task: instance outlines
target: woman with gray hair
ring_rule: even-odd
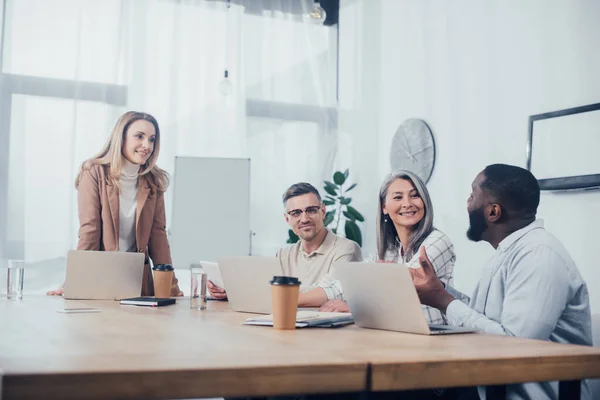
[[[419,248],[425,247],[426,252],[434,267],[436,274],[445,285],[451,285],[453,269],[456,258],[453,245],[448,236],[433,227],[433,207],[429,193],[423,181],[412,172],[401,170],[393,173],[386,178],[379,191],[379,202],[377,220],[377,262],[386,262],[401,263],[413,268],[419,268]],[[430,324],[443,324],[447,322],[439,310],[426,306],[422,306],[425,316]]]
[[[426,252],[434,267],[436,274],[445,285],[452,285],[452,276],[455,259],[454,247],[448,236],[433,227],[433,207],[429,193],[423,181],[416,175],[410,171],[400,170],[389,175],[380,187],[379,196],[377,222],[377,254],[370,257],[365,261],[376,262],[387,262],[404,264],[411,268],[419,268],[419,251],[421,247],[425,247]],[[426,306],[422,306],[425,317],[430,324],[446,324],[445,318],[439,310]],[[348,312],[349,308],[342,298],[327,301],[319,311],[329,311]],[[343,289],[340,282],[336,281],[339,293],[343,294]]]

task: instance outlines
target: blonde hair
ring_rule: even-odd
[[[152,188],[161,192],[165,192],[169,184],[169,177],[166,171],[159,168],[156,164],[160,148],[160,133],[158,124],[155,118],[149,114],[141,112],[129,111],[122,115],[117,121],[112,131],[111,135],[102,149],[97,155],[85,161],[82,165],[75,181],[75,188],[78,188],[82,172],[87,169],[89,169],[94,165],[108,166],[107,182],[112,184],[120,188],[119,179],[124,163],[124,157],[122,152],[125,136],[130,125],[137,120],[144,120],[153,124],[156,133],[153,151],[146,163],[140,166],[139,175],[148,175],[148,180]]]

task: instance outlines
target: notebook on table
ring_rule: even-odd
[[[298,311],[296,319],[296,328],[313,327],[324,327],[329,328],[347,325],[353,323],[353,319],[351,313],[329,312],[305,311]],[[243,323],[246,325],[273,326],[273,314],[249,318]]]
[[[122,299],[120,302],[121,305],[129,305],[146,306],[157,307],[170,305],[176,303],[176,299],[170,298],[141,297],[133,297],[135,298]]]

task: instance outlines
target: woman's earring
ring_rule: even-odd
[[[388,216],[386,213],[384,216],[384,222],[387,223],[388,221]]]

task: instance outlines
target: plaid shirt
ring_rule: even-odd
[[[447,286],[451,286],[453,282],[452,274],[454,265],[456,258],[454,251],[454,247],[449,237],[440,231],[434,229],[421,245],[425,247],[428,257],[432,263],[438,277]],[[340,281],[335,278],[335,272],[333,269],[332,273],[326,274],[317,285],[325,290],[329,299],[338,299],[343,300],[343,292]],[[398,242],[397,248],[386,252],[384,260],[396,263],[402,263],[412,268],[419,268],[419,251],[410,260],[406,260],[399,256],[401,244]],[[447,324],[446,318],[439,310],[423,305],[423,312],[429,324]],[[367,262],[375,262],[379,259],[375,254],[364,260]],[[335,269],[335,265],[331,268]]]
[[[453,285],[453,269],[456,258],[453,243],[447,235],[438,230],[434,229],[420,245],[425,247],[427,255],[433,266],[437,276],[447,287]],[[386,252],[384,260],[394,262],[406,264],[409,268],[419,268],[419,251],[409,260],[403,258],[400,254],[401,245],[399,241],[397,248]],[[447,324],[446,318],[438,309],[423,305],[422,308],[425,316],[429,324]]]

